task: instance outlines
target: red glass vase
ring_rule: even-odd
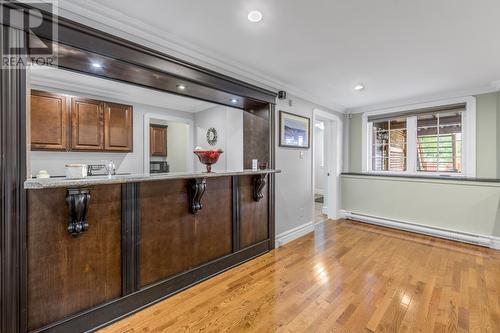
[[[219,157],[219,156],[224,152],[220,149],[216,150],[195,150],[194,153],[199,159],[201,163],[205,164],[207,169],[207,173],[213,172],[211,170],[212,163],[213,164],[214,164],[218,161]]]

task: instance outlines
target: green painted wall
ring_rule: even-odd
[[[362,137],[362,113],[353,114],[349,121],[349,151],[349,172],[362,172],[362,157],[361,153]]]
[[[497,137],[497,144],[496,148],[497,160],[497,178],[500,178],[500,151],[499,153],[500,145],[500,92],[498,92],[497,95],[497,113],[496,111],[497,117],[497,133],[496,131]],[[500,228],[500,223],[499,226]]]
[[[342,176],[341,182],[342,196],[342,208],[350,212],[388,219],[419,224],[439,228],[490,236],[500,236],[499,219],[500,183],[482,183],[442,180],[420,180],[399,178],[355,176]]]
[[[500,136],[498,122],[500,118],[498,105],[499,97],[499,93],[488,93],[490,94],[479,95],[476,100],[477,104],[476,109],[476,176],[482,178],[498,178],[500,174],[499,155],[498,149]]]
[[[446,180],[432,180],[360,176],[342,176],[341,187],[342,209],[355,213],[459,231],[500,237],[500,183],[481,183]],[[476,120],[476,176],[480,178],[500,178],[500,93],[490,93],[477,96]],[[349,172],[361,172],[361,138],[362,114],[354,114],[349,123]]]

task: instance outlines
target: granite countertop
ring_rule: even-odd
[[[251,175],[273,173],[280,173],[281,170],[270,169],[260,170],[248,170],[229,171],[208,173],[204,172],[180,172],[164,173],[142,174],[112,175],[114,176],[91,176],[80,179],[69,179],[62,177],[42,179],[38,178],[32,178],[25,181],[24,186],[25,189],[41,189],[67,187],[79,187],[95,185],[114,184],[152,181],[182,179],[207,178],[228,176]]]

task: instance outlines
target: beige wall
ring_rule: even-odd
[[[405,222],[416,223],[428,226],[478,234],[500,236],[500,183],[487,183],[446,180],[433,180],[364,176],[343,176],[341,181],[342,209],[355,213]],[[476,124],[476,151],[477,157],[476,166],[478,178],[500,178],[500,93],[490,93],[477,96]],[[349,172],[361,172],[361,114],[353,114],[349,122],[350,141],[349,146]]]
[[[312,152],[312,148],[306,149],[302,149],[283,147],[279,147],[279,112],[280,110],[296,114],[310,118],[312,127],[312,122],[313,110],[316,108],[338,115],[343,120],[343,115],[308,101],[292,96],[288,96],[292,101],[292,105],[288,104],[289,100],[277,100],[276,111],[275,137],[276,139],[276,168],[281,170],[282,172],[276,175],[275,205],[276,213],[276,236],[308,223],[312,223],[313,219],[312,209],[313,207],[312,160],[313,156]]]

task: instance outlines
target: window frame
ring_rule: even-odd
[[[363,113],[362,118],[362,171],[366,173],[386,175],[399,175],[449,177],[476,177],[476,98],[471,96],[457,98],[430,102],[397,107],[372,111]],[[373,126],[371,122],[368,122],[368,116],[388,114],[392,113],[417,111],[420,109],[465,103],[465,111],[462,112],[462,140],[461,144],[462,154],[462,172],[441,172],[417,171],[417,114],[407,116],[406,128],[407,132],[407,142],[406,171],[380,171],[372,170],[372,136]]]
[[[408,142],[408,118],[406,118],[406,128],[405,126],[406,133],[406,139],[405,144],[406,146],[407,156],[405,157],[406,169],[405,171],[390,171],[372,170],[373,166],[373,145],[374,147],[373,140],[373,122],[369,122],[368,125],[369,126],[368,130],[369,136],[368,134],[369,139],[368,146],[368,161],[370,172],[377,173],[381,172],[385,173],[387,172],[391,172],[395,174],[400,174],[404,173],[408,171],[408,151],[409,147]],[[388,158],[390,164],[390,138],[391,134],[390,123],[387,131],[388,131],[389,138],[388,149],[389,153]],[[395,117],[393,119],[403,118],[401,117]],[[391,121],[387,120],[389,123]]]

